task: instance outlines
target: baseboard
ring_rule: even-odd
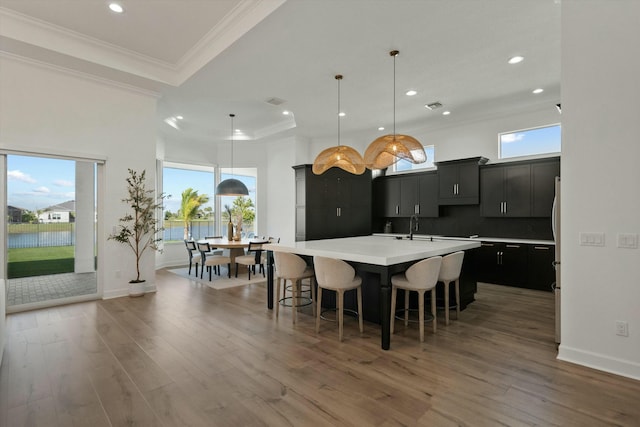
[[[638,380],[640,380],[640,364],[632,361],[615,358],[600,354],[573,348],[560,344],[557,358],[560,360],[585,366],[595,369]]]
[[[129,296],[129,290],[128,286],[123,288],[115,289],[104,292],[103,299],[110,299],[124,297]],[[154,283],[145,283],[145,293],[152,293],[158,291]]]

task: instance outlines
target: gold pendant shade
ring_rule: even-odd
[[[414,138],[408,135],[396,134],[395,130],[396,112],[395,98],[396,94],[395,82],[396,78],[395,60],[399,53],[396,49],[388,53],[394,58],[393,75],[394,86],[393,89],[393,134],[385,135],[374,140],[367,148],[365,152],[364,159],[367,168],[372,169],[384,169],[403,159],[415,164],[426,162],[426,154],[422,144]]]
[[[338,74],[334,77],[337,81],[338,92],[337,133],[338,145],[324,150],[316,157],[312,166],[312,172],[318,176],[333,167],[338,167],[352,174],[359,175],[363,174],[366,169],[365,163],[361,155],[355,149],[340,144],[340,82],[344,76]]]
[[[356,150],[348,146],[341,145],[328,148],[319,153],[314,162],[312,168],[312,172],[318,175],[323,173],[332,167],[338,167],[352,174],[361,175],[366,169],[365,165],[361,156]]]
[[[378,138],[371,143],[365,151],[364,160],[368,168],[373,169],[385,169],[400,160],[403,159],[415,164],[426,162],[426,154],[421,143],[411,136],[398,134],[390,134]]]

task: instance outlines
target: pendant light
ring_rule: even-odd
[[[352,174],[361,175],[366,169],[362,156],[354,149],[340,144],[340,82],[344,76],[338,74],[334,77],[337,81],[338,93],[337,132],[338,136],[338,145],[324,150],[316,157],[312,167],[312,172],[318,176],[333,167],[338,167]]]
[[[393,96],[393,133],[388,135],[382,136],[376,139],[367,147],[364,157],[364,161],[369,169],[384,169],[402,159],[403,159],[415,164],[426,162],[426,154],[422,144],[414,138],[408,135],[396,134],[395,128],[396,124],[395,113],[396,115],[396,86],[395,88],[396,79],[395,60],[400,51],[394,50],[389,53],[394,59],[393,77],[394,81]]]
[[[233,178],[229,178],[222,181],[217,185],[215,194],[219,196],[245,196],[249,194],[247,188],[245,184],[238,180]],[[234,132],[233,121],[235,114],[229,114],[231,121],[231,174],[233,177],[233,136]]]

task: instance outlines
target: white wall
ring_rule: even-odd
[[[594,1],[562,0],[562,105],[563,109],[562,204],[562,341],[558,358],[627,376],[640,379],[640,250],[617,248],[617,233],[640,233],[640,170],[638,163],[640,156],[640,101],[640,59],[637,54],[640,37],[640,2],[632,0]],[[605,234],[605,247],[578,246],[579,232],[601,232]],[[618,319],[629,323],[629,337],[615,336],[615,323]]]
[[[2,55],[0,64],[0,148],[100,159],[106,159],[104,170],[104,193],[99,215],[98,248],[101,261],[98,273],[98,284],[105,298],[128,294],[128,281],[135,278],[135,265],[130,252],[123,246],[112,241],[106,241],[106,236],[127,210],[121,201],[126,195],[127,168],[147,171],[148,183],[152,189],[155,183],[156,128],[155,123],[156,98],[150,94],[114,85],[75,73]],[[148,252],[142,261],[142,277],[147,280],[147,290],[153,290],[155,273],[153,252]]]

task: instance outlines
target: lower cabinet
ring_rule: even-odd
[[[475,259],[475,273],[477,281],[533,289],[551,291],[551,286],[556,277],[553,269],[554,245],[536,245],[516,243],[496,242],[482,242],[482,246],[476,250]]]

